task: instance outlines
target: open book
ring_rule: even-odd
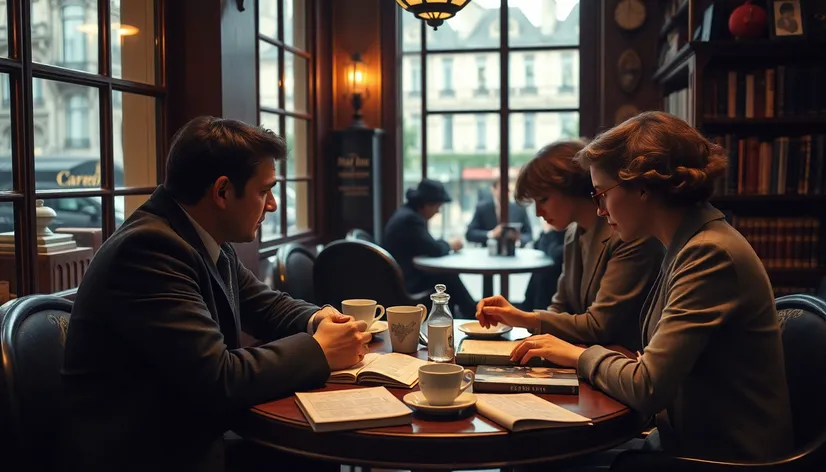
[[[517,394],[475,394],[477,399],[476,407],[479,413],[511,431],[519,431],[577,425],[586,425],[591,423],[591,419],[572,412],[530,393],[519,393]]]
[[[511,353],[516,346],[522,342],[522,340],[513,341],[501,340],[484,340],[465,338],[460,343],[456,355],[456,363],[463,365],[514,365],[515,363],[510,360]],[[554,365],[542,358],[534,357],[525,365],[534,366],[549,366]]]
[[[393,387],[412,388],[418,383],[418,367],[428,362],[409,355],[391,352],[382,354],[374,353],[368,353],[362,361],[351,368],[332,372],[328,382],[333,383],[341,383],[371,385],[380,385]]]
[[[412,420],[412,411],[384,387],[374,387],[332,391],[314,392],[296,392],[296,403],[315,432],[322,432],[374,428],[410,424]]]

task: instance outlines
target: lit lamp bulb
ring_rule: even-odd
[[[354,110],[352,127],[365,127],[361,110],[364,100],[369,97],[369,92],[367,88],[367,76],[365,64],[362,60],[360,53],[354,53],[351,62],[347,67],[346,74],[346,78],[348,93],[352,101],[352,105]]]

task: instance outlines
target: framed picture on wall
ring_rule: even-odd
[[[770,0],[770,7],[771,21],[769,27],[772,38],[803,38],[806,34],[805,15],[802,10],[804,7],[801,0]]]

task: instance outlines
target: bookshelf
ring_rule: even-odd
[[[663,110],[683,118],[711,139],[725,147],[729,156],[729,168],[716,189],[712,203],[727,214],[729,220],[749,241],[763,261],[777,294],[815,292],[826,274],[826,89],[826,40],[812,18],[817,2],[803,0],[805,36],[800,38],[776,38],[767,31],[772,27],[771,0],[752,1],[770,13],[763,37],[746,40],[733,38],[728,30],[728,19],[733,9],[743,4],[743,0],[668,0],[660,36],[660,61],[652,77],[660,88]]]

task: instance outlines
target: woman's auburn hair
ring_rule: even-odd
[[[650,111],[641,113],[602,133],[576,154],[574,161],[584,168],[595,167],[626,186],[642,188],[662,198],[669,204],[695,204],[707,201],[713,193],[716,179],[725,173],[727,162],[725,150],[720,146],[708,140],[682,119],[664,112]]]
[[[583,168],[574,162],[573,157],[585,147],[585,142],[581,140],[565,140],[551,143],[541,148],[531,160],[521,169],[515,185],[515,199],[520,203],[529,204],[531,200],[535,200],[547,197],[552,191],[557,191],[568,196],[588,198],[594,190],[587,167]]]

